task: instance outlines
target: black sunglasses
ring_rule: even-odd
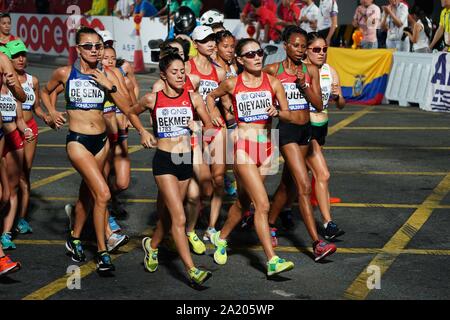
[[[85,43],[87,44],[81,44],[77,46],[84,48],[82,49],[90,51],[91,50],[95,47],[96,50],[99,50],[103,48],[103,44],[99,43],[94,44],[90,43]]]
[[[256,54],[259,57],[263,57],[264,55],[264,50],[262,49],[261,49],[254,51],[250,51],[240,55],[241,57],[245,57],[249,59],[251,59],[255,58]]]
[[[317,54],[321,52],[322,51],[323,53],[327,53],[328,47],[322,47],[324,48],[319,47],[316,47],[312,48],[307,48],[309,49],[313,50],[311,51]]]

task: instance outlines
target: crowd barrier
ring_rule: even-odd
[[[429,97],[431,93],[430,88],[430,82],[433,66],[433,55],[428,53],[418,53],[394,52],[393,65],[390,74],[386,93],[386,97],[388,100],[397,101],[400,106],[410,106],[412,103],[419,104],[420,108],[425,109],[429,103]]]

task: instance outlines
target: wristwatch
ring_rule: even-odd
[[[108,89],[108,93],[113,93],[117,92],[117,88],[114,84],[109,91]]]

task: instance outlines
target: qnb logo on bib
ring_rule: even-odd
[[[218,88],[218,83],[214,81],[210,80],[201,80],[199,86],[199,92],[203,98],[205,100],[206,100],[206,96],[211,92],[217,88]]]
[[[157,130],[159,138],[164,138],[177,137],[183,135],[189,135],[190,133],[188,126],[189,122],[193,117],[192,109],[189,107],[180,107],[169,107],[159,108],[156,110]]]
[[[99,105],[103,106],[105,95],[104,91],[99,88],[96,83],[92,80],[86,80],[76,79],[74,80],[70,80],[69,86],[69,90],[70,102],[77,108],[84,109],[88,109],[95,108]]]
[[[288,103],[289,110],[295,111],[298,110],[306,110],[309,108],[309,104],[304,96],[298,89],[296,84],[294,83],[283,83],[284,88],[286,93],[286,96]]]
[[[258,92],[246,92],[240,93],[236,95],[236,100],[238,115],[239,120],[245,122],[252,122],[264,120],[267,120],[269,117],[266,111],[267,108],[272,105],[272,96],[271,92],[267,91],[262,91]]]
[[[11,122],[13,118],[17,117],[16,116],[16,110],[17,106],[15,101],[14,98],[9,95],[5,96],[0,96],[0,110],[3,121],[7,122]]]

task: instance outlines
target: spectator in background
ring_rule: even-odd
[[[320,0],[319,8],[320,16],[318,22],[318,33],[323,36],[326,40],[328,46],[330,46],[333,35],[338,26],[338,6],[336,0]]]
[[[313,0],[306,0],[304,1],[306,5],[302,10],[301,13],[300,23],[301,21],[300,27],[308,33],[317,31],[318,23],[318,21],[320,13],[319,9]]]
[[[408,26],[408,14],[409,16],[408,8],[406,5],[398,0],[389,0],[389,5],[383,7],[383,17],[381,25],[383,29],[387,30],[386,48],[394,48],[400,51],[410,52],[410,43],[408,37],[403,37],[403,29]]]
[[[48,0],[35,0],[35,4],[37,12],[37,13],[42,14],[49,14],[49,5],[50,5]]]
[[[432,25],[431,20],[427,17],[425,13],[419,6],[415,6],[411,12],[411,16],[413,20],[412,29],[412,33],[409,28],[405,28],[404,31],[409,38],[413,45],[413,52],[424,53],[428,53],[432,51],[429,48],[430,41],[432,33]]]
[[[298,25],[301,13],[301,8],[297,5],[296,0],[281,0],[281,1],[278,7],[277,13],[279,18],[284,21],[283,25],[286,26],[292,24]]]
[[[438,41],[444,36],[444,47],[443,51],[448,52],[450,51],[450,0],[442,0],[443,10],[441,11],[440,18],[439,26],[430,45],[430,49],[432,50]]]
[[[251,0],[248,0],[242,11],[241,15],[240,16],[241,21],[245,24],[247,24],[253,20],[256,13],[256,9],[254,5],[252,5]],[[261,6],[262,6],[276,14],[277,10],[277,7],[274,1],[275,0],[261,0]]]
[[[361,0],[361,5],[356,9],[353,21],[353,26],[358,28],[362,31],[363,35],[363,39],[361,43],[361,48],[366,49],[374,49],[378,48],[377,33],[377,29],[380,23],[381,16],[381,12],[379,7],[373,3],[373,0]]]
[[[200,16],[200,12],[203,6],[202,0],[182,0],[181,5],[182,6],[186,6],[192,9],[198,19]]]
[[[154,5],[148,0],[135,0],[134,9],[134,14],[136,15],[140,15],[143,17],[152,17],[157,15],[158,11]]]
[[[229,19],[238,19],[240,18],[240,14],[239,14],[241,11],[238,0],[225,0],[224,7],[224,13],[226,18]]]
[[[127,19],[131,16],[134,11],[134,0],[118,0],[116,3],[115,8],[114,6],[113,14],[121,19]]]
[[[85,16],[105,16],[109,15],[109,5],[108,0],[93,0],[92,3],[91,9],[89,11],[85,12]]]
[[[11,18],[9,14],[7,13],[2,13],[4,14],[0,14],[0,45],[5,45],[10,41],[17,39],[15,36],[11,35]]]

